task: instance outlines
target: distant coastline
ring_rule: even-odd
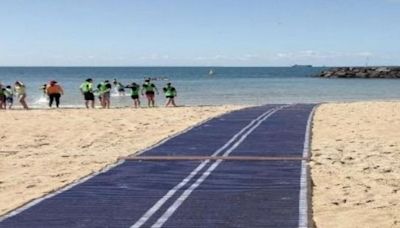
[[[291,67],[296,68],[300,67],[304,67],[309,68],[314,66],[312,65],[302,65],[294,64],[296,65],[292,65]]]

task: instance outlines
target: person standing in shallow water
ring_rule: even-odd
[[[125,87],[126,88],[127,88],[131,89],[131,97],[133,101],[133,107],[136,108],[140,107],[140,102],[139,95],[140,89],[140,85],[139,85],[134,82],[132,84]]]
[[[113,82],[113,84],[117,91],[119,96],[125,96],[125,89],[126,87],[120,82],[116,80],[118,79],[114,79]]]
[[[6,109],[6,93],[5,95],[6,91],[5,88],[0,82],[0,109]]]
[[[172,86],[171,83],[167,83],[166,87],[163,88],[163,91],[165,94],[167,101],[165,105],[165,107],[169,107],[167,106],[172,105],[173,107],[177,107],[176,106],[174,98],[177,96],[177,92],[175,88],[175,87]]]
[[[14,91],[16,92],[17,98],[20,103],[23,107],[24,109],[28,110],[29,108],[26,102],[26,88],[24,84],[20,81],[16,81],[14,87]]]
[[[156,92],[158,96],[159,93],[157,87],[152,82],[151,84],[150,79],[146,79],[142,87],[141,93],[143,97],[145,92],[148,102],[148,107],[155,107],[155,92]]]
[[[56,107],[59,108],[60,102],[60,98],[64,93],[64,92],[61,86],[56,83],[58,82],[54,81],[51,81],[47,87],[46,90],[46,92],[49,97],[49,107],[51,108],[54,101],[54,99],[56,103]]]
[[[108,79],[104,81],[105,82],[100,83],[99,89],[101,100],[101,104],[103,108],[105,108],[109,109],[110,107],[111,99],[110,101],[111,96],[111,92],[112,86]]]
[[[94,108],[95,103],[94,99],[93,88],[93,81],[91,78],[87,78],[85,82],[81,84],[80,89],[81,92],[84,97],[85,103],[86,108],[89,108],[89,104],[90,102],[90,107]]]
[[[9,84],[7,87],[6,85],[5,92],[4,90],[6,97],[6,102],[8,106],[8,109],[12,109],[13,104],[14,100],[14,93],[12,88]]]

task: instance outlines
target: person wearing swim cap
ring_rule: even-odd
[[[141,93],[143,97],[145,92],[148,102],[148,107],[155,107],[155,92],[156,92],[158,96],[159,93],[157,87],[156,88],[155,84],[151,83],[150,79],[146,79],[143,85],[142,86]]]
[[[139,85],[134,82],[133,83],[125,87],[126,88],[132,89],[131,90],[131,97],[133,101],[133,107],[136,108],[140,107],[140,102],[139,95],[140,89],[140,85]]]
[[[85,105],[88,110],[89,106],[89,102],[91,108],[95,108],[95,103],[93,91],[93,81],[91,78],[87,78],[80,86],[80,90],[83,96],[84,96],[85,104]]]
[[[172,105],[173,107],[177,107],[176,106],[174,98],[177,96],[177,92],[175,88],[175,87],[172,86],[170,82],[168,82],[166,86],[166,87],[163,88],[163,91],[166,97],[167,101],[165,105],[165,107],[169,107],[167,106]]]

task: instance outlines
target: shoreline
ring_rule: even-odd
[[[172,106],[167,107],[163,106],[147,107],[144,106],[139,108],[135,108],[131,106],[118,106],[110,107],[109,109],[100,107],[100,106],[93,108],[89,108],[89,109],[82,105],[82,106],[76,105],[78,106],[66,106],[58,108],[41,107],[35,106],[30,106],[28,110],[21,108],[23,107],[17,106],[19,107],[14,107],[11,109],[0,109],[0,114],[2,110],[3,111],[33,111],[62,110],[115,110],[123,110],[127,109],[132,110],[153,109],[172,109],[183,108],[187,108],[220,107],[237,106],[246,107],[250,105],[231,104],[227,104],[225,105],[179,105],[175,107],[170,107]]]

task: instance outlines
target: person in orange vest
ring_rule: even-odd
[[[52,82],[51,80],[46,89],[46,92],[49,97],[49,107],[51,108],[54,101],[55,101],[57,109],[58,107],[59,109],[60,102],[60,98],[64,93],[64,92],[61,86],[57,84],[57,82],[53,80]]]

